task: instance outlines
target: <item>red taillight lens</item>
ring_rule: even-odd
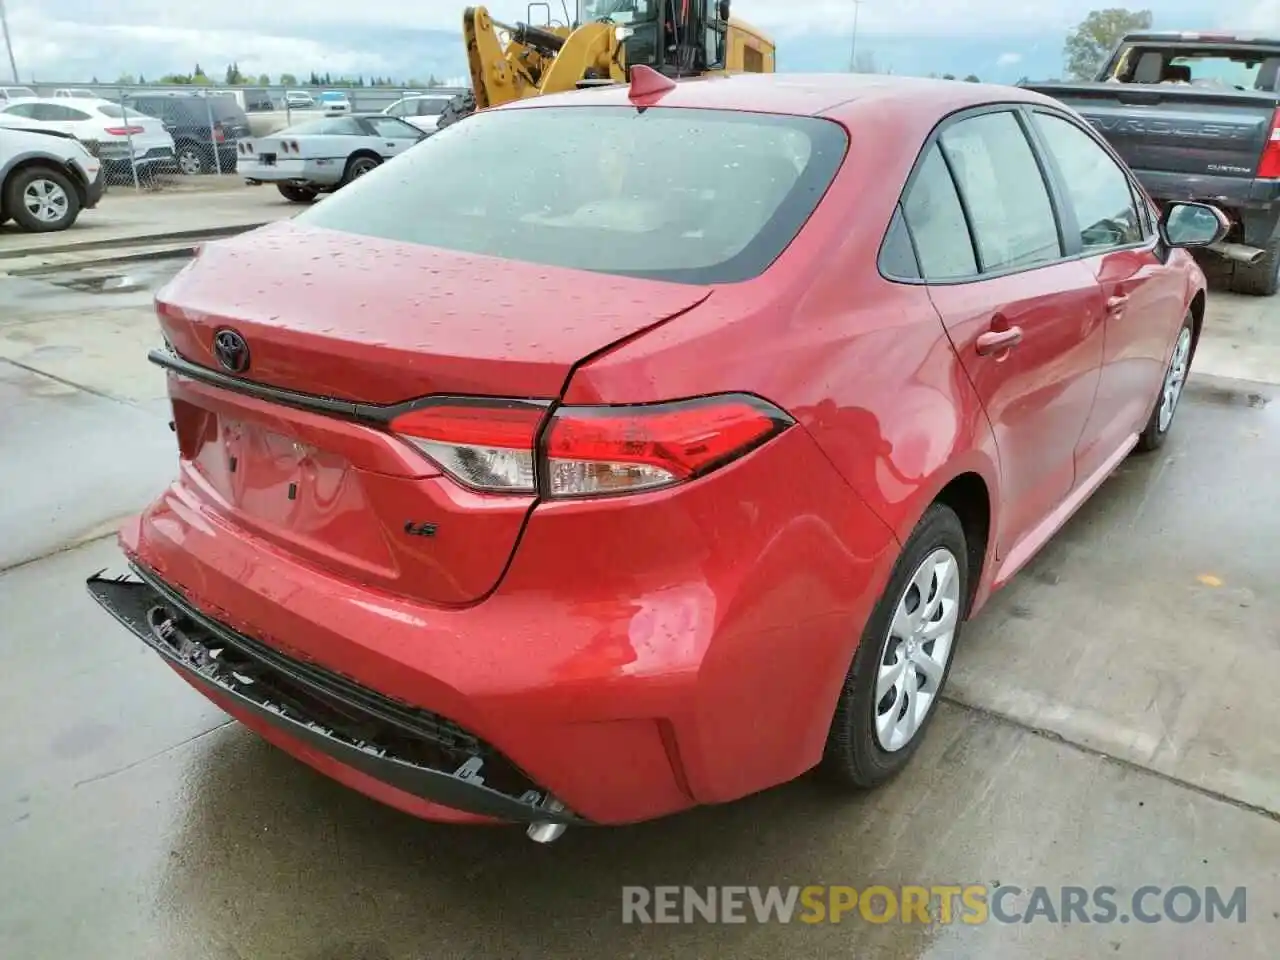
[[[1273,178],[1280,179],[1280,109],[1277,109],[1268,140],[1264,147],[1257,174],[1258,178],[1269,179]]]
[[[533,494],[536,490],[534,467],[534,448],[539,425],[546,407],[514,401],[450,401],[410,411],[394,418],[389,425],[391,431],[405,438],[453,477],[468,486],[486,491]]]
[[[144,128],[140,126],[125,126],[123,127],[111,127],[105,128],[105,132],[109,135],[114,136],[134,136],[139,135],[145,132]]]
[[[791,417],[764,401],[750,395],[727,395],[661,404],[629,406],[562,406],[555,411],[537,447],[545,406],[522,401],[452,400],[426,406],[395,417],[388,425],[462,484],[483,491],[528,494],[539,492],[554,499],[648,491],[693,479],[748,453],[792,424]]]
[[[216,143],[224,143],[226,138],[224,130],[219,127],[213,127],[213,138]]]
[[[775,408],[751,396],[729,396],[633,407],[561,407],[553,417],[543,446],[548,479],[544,490],[550,497],[572,497],[645,490],[695,478],[744,454],[783,430],[792,421]]]

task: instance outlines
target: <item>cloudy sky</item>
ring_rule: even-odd
[[[177,0],[6,0],[15,55],[22,80],[110,81],[125,73],[155,77],[170,71],[189,72],[197,61],[213,76],[235,60],[245,73],[324,72],[390,76],[460,78],[465,69],[457,24],[467,0],[359,0],[217,0],[199,5]],[[1098,0],[862,0],[858,20],[858,49],[875,57],[878,66],[902,73],[976,73],[984,79],[1012,81],[1024,75],[1040,79],[1059,74],[1063,36],[1092,8],[1109,4]],[[770,32],[777,42],[780,70],[842,70],[848,65],[854,0],[732,0],[735,14]],[[1280,0],[1151,0],[1157,27],[1170,29],[1223,28],[1280,31]],[[525,18],[524,0],[490,0],[494,17],[512,21]]]

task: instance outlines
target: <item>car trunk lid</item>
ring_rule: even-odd
[[[170,384],[185,492],[219,523],[359,581],[436,604],[466,604],[480,599],[497,584],[535,499],[532,495],[486,493],[464,487],[384,425],[404,403],[433,395],[517,398],[548,404],[558,397],[577,362],[701,303],[711,293],[707,287],[580,273],[282,224],[207,245],[198,259],[157,294],[157,312],[170,350],[156,358],[178,372]],[[215,334],[233,330],[248,347],[248,367],[228,371],[215,355]]]

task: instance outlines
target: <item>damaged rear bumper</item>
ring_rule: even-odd
[[[317,666],[287,656],[204,615],[150,571],[132,563],[132,578],[89,577],[87,587],[94,600],[153,650],[192,685],[220,703],[224,700],[259,722],[319,751],[341,764],[422,800],[479,817],[530,824],[579,824],[584,822],[533,782],[490,745],[444,717],[395,701]]]

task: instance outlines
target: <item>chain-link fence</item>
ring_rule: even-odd
[[[45,101],[44,111],[67,115],[76,128],[72,130],[102,162],[107,187],[144,191],[199,187],[206,176],[235,173],[238,141],[251,135],[245,115],[234,97],[202,92],[140,91],[132,88],[105,93],[103,101]]]
[[[305,90],[154,88],[134,87],[98,88],[91,92],[103,100],[47,97],[39,109],[46,119],[67,125],[102,162],[108,187],[144,191],[202,189],[220,182],[210,178],[234,175],[239,157],[253,138],[268,136],[310,119],[352,112],[389,112],[419,126],[433,127],[437,117],[460,92],[456,89],[373,87],[318,91]]]

